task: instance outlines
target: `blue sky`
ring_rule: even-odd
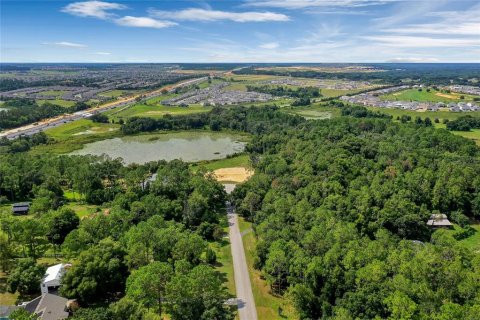
[[[45,1],[1,0],[0,61],[5,62],[480,62],[480,1],[447,0],[410,1],[398,0],[310,0],[178,1]]]

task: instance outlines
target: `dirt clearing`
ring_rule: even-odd
[[[434,95],[439,96],[445,98],[454,99],[458,99],[458,96],[454,95],[441,93],[438,92]]]
[[[223,182],[232,182],[239,183],[243,182],[247,180],[253,175],[253,171],[247,169],[243,167],[232,167],[230,168],[223,168],[215,170],[214,169],[214,173],[218,181]]]

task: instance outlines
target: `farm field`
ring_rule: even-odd
[[[392,101],[407,101],[430,102],[445,102],[443,103],[466,101],[464,102],[472,101],[475,96],[465,94],[455,93],[445,93],[432,89],[428,93],[425,88],[421,91],[418,91],[418,89],[413,88],[401,91],[386,95],[381,96],[382,99]],[[464,96],[464,99],[461,99],[460,96]]]

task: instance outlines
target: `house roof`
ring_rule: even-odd
[[[27,207],[31,204],[28,202],[21,202],[17,203],[14,203],[13,205],[14,209],[16,207],[22,207],[27,206]]]
[[[67,299],[53,294],[46,293],[34,299],[25,305],[25,308],[28,312],[37,314],[41,320],[54,320],[65,319],[70,315],[66,310]]]
[[[427,225],[432,226],[452,226],[452,223],[450,222],[445,214],[432,214],[430,218],[427,222]]]
[[[60,281],[60,280],[63,275],[63,273],[65,265],[63,264],[59,264],[52,266],[48,267],[45,274],[45,279],[44,277],[43,283],[46,283],[55,280]]]

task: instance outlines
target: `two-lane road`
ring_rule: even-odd
[[[238,217],[231,206],[228,209],[229,233],[233,261],[235,282],[239,316],[240,320],[258,320],[255,303],[253,296],[251,284],[247,265],[243,242],[238,223]]]

